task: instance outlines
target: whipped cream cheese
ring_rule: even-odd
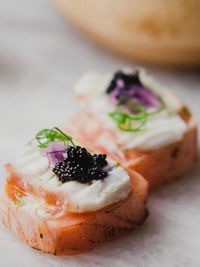
[[[58,180],[57,176],[52,174],[52,168],[49,163],[47,157],[41,153],[40,149],[36,145],[30,144],[25,147],[25,149],[19,155],[17,159],[13,162],[13,166],[16,172],[20,173],[24,182],[31,183],[35,186],[38,187],[42,186],[45,189],[50,192],[60,193],[66,196],[66,206],[68,211],[77,212],[89,212],[98,210],[104,207],[119,201],[125,199],[131,191],[131,185],[130,181],[129,176],[125,170],[121,167],[115,167],[109,172],[107,177],[103,180],[95,180],[90,184],[82,184],[78,182],[73,181],[62,183]]]
[[[100,75],[93,73],[89,73],[82,77],[75,87],[75,94],[84,107],[95,117],[103,127],[115,133],[116,143],[123,148],[129,148],[148,149],[159,148],[174,142],[180,141],[187,130],[187,125],[177,113],[182,108],[182,104],[176,96],[170,91],[162,87],[152,79],[152,77],[147,75],[145,71],[142,68],[139,72],[139,76],[143,84],[149,88],[161,97],[166,106],[166,109],[159,113],[150,117],[146,125],[145,129],[138,132],[124,132],[117,127],[115,122],[109,117],[108,113],[114,111],[114,108],[105,92],[111,81],[113,75]],[[107,135],[102,134],[99,140],[95,141],[100,145],[108,144],[108,149],[113,151],[113,144],[110,148],[107,139]],[[86,126],[90,130],[90,121]]]

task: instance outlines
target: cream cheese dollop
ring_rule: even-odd
[[[68,211],[81,213],[84,212],[90,212],[98,210],[104,207],[124,199],[128,196],[131,191],[131,186],[130,179],[128,174],[123,168],[119,166],[114,168],[109,172],[107,177],[102,180],[95,180],[90,184],[83,184],[76,181],[73,181],[62,183],[59,181],[56,175],[53,175],[51,167],[46,156],[42,154],[39,148],[32,144],[26,145],[26,147],[13,163],[16,172],[20,173],[21,176],[24,182],[31,183],[36,187],[41,187],[40,186],[50,192],[59,193],[65,196],[67,201],[66,206],[68,209]]]
[[[105,128],[114,132],[116,137],[117,144],[126,149],[136,148],[144,150],[159,148],[164,146],[181,140],[187,130],[187,126],[183,119],[177,114],[183,105],[180,101],[173,93],[154,81],[152,77],[147,74],[144,69],[140,69],[139,76],[143,84],[149,88],[161,97],[166,106],[166,109],[159,113],[150,117],[146,125],[145,129],[138,132],[125,132],[119,129],[113,120],[109,117],[108,113],[113,111],[114,107],[110,102],[106,93],[105,92],[111,81],[113,75],[103,75],[92,73],[87,74],[81,78],[75,87],[75,94],[85,108],[94,116],[96,121]],[[109,149],[109,142],[103,132],[99,139],[95,142],[100,145],[108,144],[107,148],[112,151],[113,145]],[[90,123],[88,123],[87,128],[90,129]]]
[[[18,172],[24,177],[27,179],[31,179],[37,177],[39,177],[47,172],[49,166],[49,162],[47,157],[42,156],[40,151],[38,147],[35,145],[28,144],[30,145],[25,146],[25,147],[21,152],[13,163],[14,169],[15,167],[16,172]]]

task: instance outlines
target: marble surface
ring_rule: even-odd
[[[13,159],[17,151],[31,138],[33,134],[41,128],[58,125],[68,118],[77,108],[72,96],[72,89],[74,83],[82,73],[93,70],[101,72],[113,71],[125,66],[132,66],[136,64],[118,58],[96,47],[77,32],[64,20],[47,0],[9,0],[5,1],[0,0],[0,120],[1,124],[0,133],[0,175],[0,183],[2,184],[5,173],[3,166],[6,162]],[[87,266],[93,267],[102,266],[107,267],[112,266],[119,267],[123,266],[140,267],[195,267],[200,266],[200,192],[200,163],[191,173],[173,183],[160,188],[150,196],[148,204],[150,211],[150,216],[144,225],[124,238],[101,246],[89,253],[84,255],[69,257],[56,257],[44,254],[31,249],[23,244],[19,240],[0,224],[0,266],[5,267],[37,266],[42,267],[68,266],[72,267]],[[148,69],[158,80],[176,91],[191,108],[196,119],[200,124],[200,74],[198,70],[190,71],[166,70],[148,67]]]

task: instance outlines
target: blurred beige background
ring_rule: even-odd
[[[52,0],[62,13],[66,15],[69,20],[89,37],[97,43],[105,47],[118,54],[125,56],[130,59],[138,59],[142,62],[146,62],[158,65],[179,66],[200,66],[200,37],[199,33],[200,23],[200,0],[110,0]]]
[[[72,89],[75,82],[82,73],[93,70],[100,72],[113,71],[125,66],[134,67],[134,64],[108,53],[98,48],[86,39],[61,17],[48,0],[0,0],[0,146],[1,150],[0,157],[0,179],[1,185],[5,174],[3,164],[12,159],[23,144],[29,141],[33,134],[41,128],[58,125],[68,118],[77,108],[72,97]],[[144,226],[125,238],[100,247],[88,254],[75,257],[65,257],[57,258],[32,250],[24,245],[19,241],[0,224],[0,267],[16,267],[27,266],[31,267],[82,266],[95,267],[99,266],[164,267],[195,267],[200,266],[199,248],[200,244],[200,215],[199,211],[200,203],[200,180],[199,165],[197,168],[186,177],[162,188],[151,196],[149,202],[151,213],[149,219]],[[200,74],[198,70],[190,71],[167,70],[147,67],[148,69],[158,80],[176,91],[191,108],[196,119],[200,124]]]

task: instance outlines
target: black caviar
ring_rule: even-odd
[[[117,71],[114,75],[113,80],[112,78],[111,82],[106,91],[107,94],[109,94],[115,90],[117,89],[115,88],[119,86],[118,85],[117,83],[120,79],[124,83],[123,90],[128,91],[129,91],[130,87],[134,85],[143,86],[140,80],[139,76],[139,72],[137,71],[136,71],[133,73],[128,74],[121,71]],[[119,95],[118,97],[120,97]]]
[[[105,178],[108,174],[108,172],[104,170],[108,163],[106,159],[106,155],[102,154],[90,154],[86,149],[79,146],[69,146],[66,151],[66,156],[63,161],[57,163],[53,169],[53,171],[61,182],[64,183],[68,181],[77,181],[81,183],[89,183],[93,180],[100,180]]]

